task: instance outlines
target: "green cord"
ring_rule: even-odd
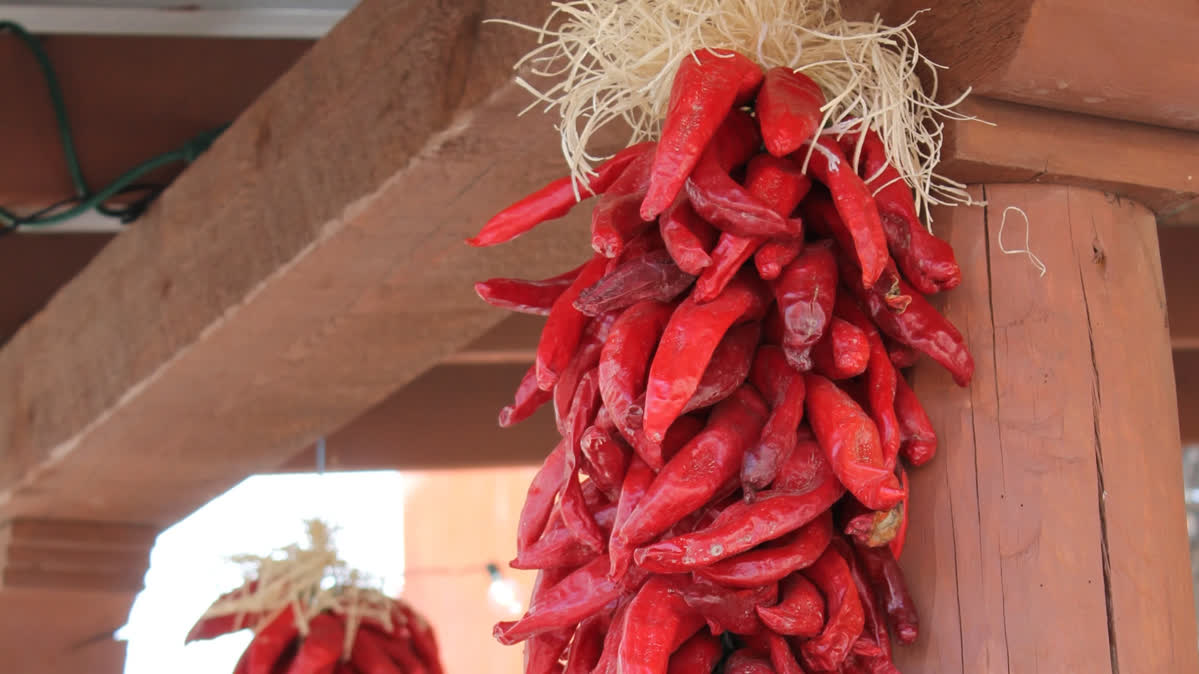
[[[0,21],[0,32],[11,31],[28,47],[41,69],[54,112],[65,161],[73,184],[78,204],[58,214],[26,218],[0,207],[0,226],[8,230],[26,226],[47,226],[61,223],[93,209],[108,217],[124,219],[123,213],[105,207],[104,203],[118,194],[149,172],[180,161],[191,163],[212,144],[228,125],[204,132],[189,141],[182,147],[150,159],[129,170],[99,192],[92,192],[83,175],[62,93],[56,73],[39,40],[20,25],[10,21]]]

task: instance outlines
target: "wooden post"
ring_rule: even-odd
[[[1199,666],[1184,513],[1177,409],[1155,219],[1145,207],[1090,189],[1049,185],[990,185],[974,189],[990,204],[985,208],[943,209],[935,215],[935,231],[951,240],[963,269],[963,284],[946,297],[943,308],[967,338],[978,365],[971,388],[959,389],[933,365],[922,363],[915,370],[916,386],[941,436],[939,455],[929,466],[913,471],[912,527],[903,560],[922,619],[919,643],[897,650],[903,672],[1196,672]],[[1008,249],[1024,248],[1026,223],[1009,206],[1022,208],[1031,223],[1030,246],[1049,269],[1043,277],[1024,254],[1003,254],[998,235]]]

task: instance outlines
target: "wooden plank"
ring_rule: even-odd
[[[1173,355],[1179,414],[1181,440],[1184,445],[1199,444],[1199,350],[1190,350],[1186,351],[1175,351]]]
[[[131,592],[68,592],[52,590],[7,589],[0,591],[0,652],[5,654],[5,671],[38,674],[75,674],[82,671],[91,674],[121,674],[124,668],[126,643],[112,639],[112,633],[124,624],[135,595]]]
[[[1199,227],[1159,227],[1158,234],[1172,345],[1175,350],[1199,349],[1199,265],[1194,264],[1199,257]]]
[[[909,532],[909,547],[903,559],[922,618],[922,638],[913,648],[899,649],[899,667],[908,672],[936,662],[942,670],[969,672],[1062,671],[1194,671],[1198,668],[1191,594],[1177,591],[1190,585],[1172,378],[1152,215],[1142,207],[1089,190],[1056,186],[987,186],[988,209],[945,209],[938,213],[963,264],[963,284],[945,299],[945,313],[960,326],[976,357],[976,377],[969,390],[957,390],[942,372],[921,364],[915,384],[941,436],[939,457],[913,474],[912,520],[925,523]],[[1025,257],[1002,255],[995,242],[1000,212],[1009,204],[1024,208],[1032,220],[1058,223],[1039,232],[1037,252],[1050,271],[1042,278]],[[1046,625],[1069,629],[1070,639]]]
[[[272,468],[326,430],[339,427],[448,354],[458,350],[503,317],[474,298],[470,280],[501,275],[552,275],[577,264],[586,251],[586,225],[564,221],[497,250],[473,251],[461,243],[493,210],[563,172],[550,121],[537,115],[515,116],[529,99],[512,81],[509,64],[532,44],[528,35],[478,21],[484,15],[535,21],[548,9],[542,2],[437,5],[367,0],[246,111],[218,143],[172,186],[145,219],[117,238],[0,351],[0,396],[12,402],[1,411],[0,512],[52,517],[171,523],[250,473]],[[505,169],[518,156],[521,171]]]
[[[43,307],[52,295],[83,268],[112,237],[107,234],[33,235],[12,234],[0,237],[0,269],[4,270],[7,288],[0,295],[0,345],[5,342],[28,320]]]

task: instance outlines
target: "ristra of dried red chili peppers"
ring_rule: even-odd
[[[501,426],[515,423],[552,398],[563,439],[534,479],[519,525],[516,567],[542,570],[531,608],[522,619],[497,625],[494,633],[504,644],[527,640],[526,674],[569,672],[893,672],[891,635],[906,645],[919,637],[916,613],[897,562],[907,527],[908,483],[902,460],[915,467],[933,458],[937,439],[927,415],[901,373],[921,352],[947,368],[960,385],[968,384],[974,365],[959,332],[926,301],[925,294],[953,288],[961,278],[951,247],[923,229],[908,189],[886,161],[881,139],[871,129],[821,132],[821,88],[802,74],[777,68],[765,74],[747,58],[729,51],[700,51],[679,67],[661,140],[629,148],[604,164],[582,196],[599,195],[593,220],[594,258],[578,269],[544,281],[493,279],[476,286],[481,298],[503,309],[549,315],[534,365],[501,415]],[[499,243],[569,209],[568,185],[558,180],[495,216],[471,244]]]

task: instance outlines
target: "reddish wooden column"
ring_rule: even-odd
[[[1154,215],[1142,206],[1095,190],[1052,185],[990,185],[975,189],[990,203],[986,208],[942,209],[934,215],[936,232],[951,239],[963,269],[963,284],[945,298],[943,308],[967,338],[978,366],[971,388],[959,389],[932,364],[919,364],[913,377],[942,439],[938,457],[913,473],[912,529],[903,559],[922,619],[922,636],[915,646],[898,649],[903,672],[1199,672],[1183,499],[1177,405]],[[997,239],[1005,206],[1022,207],[1031,222],[1031,247],[1049,269],[1043,278],[1024,255],[1003,255]],[[1018,213],[1010,212],[1002,239],[1009,249],[1023,247],[1025,226]]]

